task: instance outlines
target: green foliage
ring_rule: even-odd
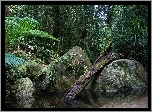
[[[26,64],[26,73],[29,78],[33,81],[34,78],[38,76],[38,75],[41,70],[42,69],[46,66],[41,62],[42,61],[36,62],[36,60],[32,60],[34,61],[30,61],[30,62]]]
[[[35,19],[27,17],[22,18],[16,17],[6,17],[5,23],[6,35],[6,44],[9,45],[9,51],[16,50],[18,44],[19,45],[24,45],[26,44],[34,46],[37,53],[36,54],[37,57],[45,61],[46,60],[48,60],[47,64],[48,63],[50,63],[49,60],[52,61],[50,60],[54,59],[55,54],[53,54],[54,50],[53,48],[55,48],[56,42],[59,42],[59,40],[54,37],[46,32],[38,30],[40,29],[39,24]],[[47,58],[49,57],[53,58],[51,59]],[[44,56],[46,57],[43,57]]]
[[[45,62],[47,64],[48,64],[56,58],[58,57],[58,54],[54,51],[56,50],[56,46],[58,43],[58,41],[55,41],[49,38],[42,38],[38,36],[31,36],[33,35],[29,36],[28,35],[23,38],[20,38],[20,43],[24,43],[23,44],[27,43],[29,45],[33,46],[35,51],[34,56],[35,54],[36,58],[38,58]]]
[[[5,23],[6,35],[6,43],[10,45],[11,45],[11,46],[14,50],[14,47],[12,46],[17,45],[19,44],[21,40],[25,39],[31,36],[37,37],[48,38],[52,40],[59,41],[58,39],[57,39],[45,32],[38,30],[39,28],[39,24],[35,19],[27,17],[23,18],[15,17],[6,17]]]
[[[39,24],[35,19],[27,17],[23,18],[15,17],[6,17],[5,22],[6,38],[6,42],[9,43],[13,40],[19,38],[19,37],[24,35],[22,34],[26,31],[33,30],[31,29],[35,30],[33,29],[38,29],[38,26]]]
[[[8,81],[8,83],[14,82],[17,78],[20,78],[26,76],[26,69],[25,65],[27,62],[27,61],[14,55],[10,53],[5,53],[5,67],[6,69],[5,73],[6,81]]]
[[[97,58],[104,50],[109,41],[109,40],[113,39],[113,52],[124,53],[124,58],[133,58],[138,61],[142,63],[144,67],[148,67],[147,63],[148,61],[148,20],[147,22],[148,16],[148,6],[144,5],[85,5],[57,5],[59,6],[53,5],[10,5],[9,7],[13,9],[12,13],[9,15],[12,16],[27,17],[34,18],[40,23],[39,28],[53,35],[53,37],[57,38],[60,42],[52,42],[47,39],[42,38],[41,40],[38,35],[48,35],[43,33],[41,34],[38,30],[40,29],[31,29],[31,32],[26,33],[26,37],[23,38],[26,40],[35,47],[38,52],[37,56],[42,58],[42,60],[47,59],[47,61],[50,56],[52,61],[58,55],[56,54],[62,55],[66,53],[70,49],[75,46],[79,46],[83,48],[89,57],[92,62],[96,60]],[[40,39],[35,38],[32,33],[32,32],[36,30],[40,33],[34,35]],[[30,39],[27,39],[27,35]],[[30,35],[33,37],[29,37]]]
[[[5,66],[14,67],[21,65],[26,63],[27,61],[21,58],[17,57],[16,56],[11,54],[12,53],[5,53]]]
[[[56,73],[54,68],[54,64],[53,66],[47,66],[40,70],[36,77],[34,79],[36,91],[47,90],[49,91],[54,90],[57,88],[55,87],[56,81],[56,76],[57,78]]]
[[[148,64],[148,28],[147,24],[148,14],[148,10],[147,6],[143,5],[139,5],[139,6],[134,5],[130,6],[131,5],[127,6],[115,7],[115,12],[113,12],[116,16],[113,20],[113,26],[115,27],[113,30],[114,33],[112,33],[114,39],[114,43],[113,47],[115,51],[119,52],[124,54],[124,58],[133,58],[143,64],[147,71],[148,71],[147,66],[148,68],[147,62]],[[119,15],[118,13],[115,13],[119,11]]]
[[[14,79],[23,78],[27,77],[27,73],[26,75],[27,71],[26,64],[22,65],[16,67],[11,70],[10,74],[12,74],[14,78]]]
[[[51,35],[48,34],[48,33],[38,30],[28,30],[30,31],[25,31],[23,35],[26,37],[31,37],[29,36],[36,37],[49,38],[53,40],[55,40],[59,42],[59,40],[55,38]]]

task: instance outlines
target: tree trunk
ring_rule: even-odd
[[[59,5],[55,5],[53,6],[54,10],[53,8],[54,12],[53,15],[54,13],[54,22],[53,35],[56,39],[57,38],[59,37],[59,16],[60,10]]]
[[[62,99],[62,101],[68,104],[73,106],[74,107],[78,107],[78,105],[75,100],[74,100],[77,95],[85,88],[94,77],[99,70],[101,69],[110,62],[114,60],[115,59],[120,58],[117,56],[113,56],[112,53],[112,49],[111,44],[112,46],[112,40],[109,45],[103,54],[94,62],[93,66],[89,69],[88,70],[88,71],[83,74],[85,75],[80,76],[80,77],[74,84],[66,93]]]

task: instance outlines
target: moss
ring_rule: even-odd
[[[21,65],[13,69],[14,72],[13,73],[15,77],[14,76],[15,79],[18,78],[26,77],[26,73],[27,71],[25,63],[24,65]]]
[[[145,79],[146,73],[142,65],[139,63],[133,60],[121,59],[119,60],[113,61],[111,64],[107,65],[108,66],[104,68],[99,77],[97,80],[97,86],[95,87],[99,87],[96,89],[114,89],[118,90],[124,87],[134,88],[139,87],[145,87],[147,82],[147,81],[146,77]]]
[[[29,62],[26,66],[27,72],[28,73],[26,73],[28,77],[32,80],[36,77],[41,69],[45,67],[45,66],[46,65],[37,63],[34,61]]]
[[[34,80],[37,90],[51,90],[49,91],[56,90],[63,90],[68,88],[78,79],[80,75],[84,74],[84,71],[91,66],[91,62],[89,61],[87,57],[82,50],[83,49],[77,46],[71,49],[65,54],[61,57],[60,57],[53,61],[47,66],[46,66],[38,72],[38,74],[35,78]]]
[[[21,78],[16,80],[15,83],[16,84],[11,85],[11,92],[13,93],[18,97],[23,97],[32,96],[32,95],[34,91],[33,84],[31,80],[27,77],[25,78]]]
[[[39,84],[39,88],[41,88],[43,90],[48,90],[46,89],[51,90],[55,89],[56,81],[57,76],[56,75],[58,74],[56,74],[54,66],[49,66],[51,65],[44,67],[39,73],[38,77],[35,79],[37,79],[36,83],[42,83],[40,84]]]

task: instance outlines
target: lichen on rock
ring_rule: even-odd
[[[11,88],[12,93],[14,93],[16,97],[23,98],[32,97],[34,91],[34,87],[32,81],[27,77],[25,78],[20,78],[15,81],[15,84],[12,85]]]
[[[143,66],[138,62],[134,60],[124,59],[119,59],[114,61],[105,67],[98,78],[96,82],[97,82],[95,90],[96,89],[113,90],[118,90],[132,88],[139,88],[146,87],[148,82],[147,81],[147,75],[146,71],[145,71]]]
[[[90,62],[88,57],[87,56],[80,47],[76,46],[71,49],[66,53],[62,56],[58,58],[53,61],[48,65],[41,70],[38,75],[34,80],[35,84],[37,90],[47,90],[51,91],[58,90],[63,90],[68,88],[78,79],[80,75],[82,75],[85,71],[87,69],[91,66],[91,62]]]

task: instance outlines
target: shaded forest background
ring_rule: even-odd
[[[134,59],[140,62],[145,68],[148,72],[148,5],[5,5],[5,14],[6,18],[5,21],[5,25],[6,33],[5,31],[7,49],[6,52],[12,52],[17,50],[20,43],[25,43],[35,48],[34,54],[36,58],[42,59],[45,63],[50,63],[51,61],[64,54],[70,49],[75,46],[80,46],[85,51],[89,58],[91,62],[94,62],[98,57],[105,49],[109,41],[112,40],[113,42],[113,51],[123,55],[123,58]],[[32,23],[27,22],[20,23],[22,27],[17,27],[16,23],[11,21],[17,21],[21,20],[27,21],[23,19],[26,19],[34,22]],[[29,34],[35,33],[35,31],[41,30],[40,35],[34,36],[28,34],[29,29],[33,29],[31,30],[34,31]],[[51,40],[47,38],[37,38],[41,35],[52,35]]]

